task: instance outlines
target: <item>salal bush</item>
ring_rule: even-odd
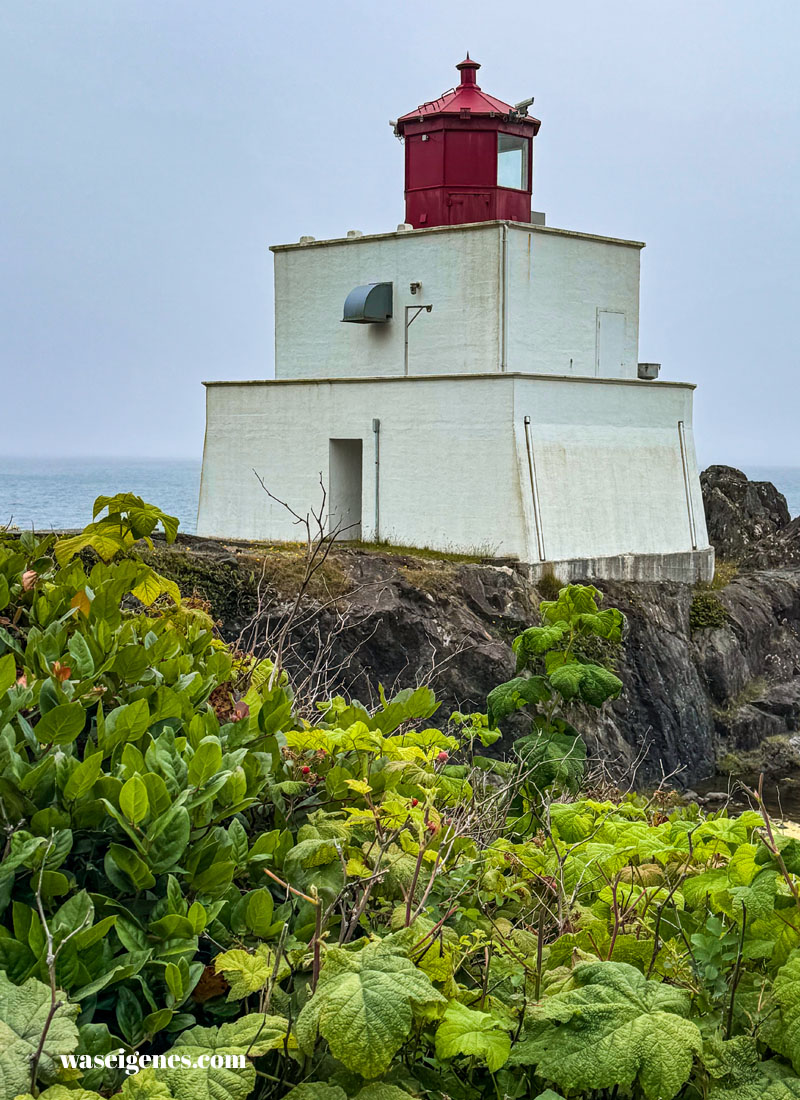
[[[540,608],[541,622],[516,638],[517,675],[490,694],[486,713],[454,713],[443,721],[430,688],[408,689],[368,707],[341,696],[318,701],[316,721],[299,721],[285,673],[223,644],[205,607],[140,561],[136,546],[159,526],[174,539],[176,522],[130,494],[99,499],[91,526],[70,540],[7,535],[0,539],[0,815],[4,845],[0,870],[0,1097],[90,1100],[117,1095],[124,1100],[365,1100],[616,1097],[652,1100],[779,1100],[800,1096],[800,843],[776,831],[760,813],[707,816],[664,795],[603,797],[589,789],[580,720],[623,690],[609,660],[623,643],[624,619],[592,586],[568,586]],[[176,1058],[129,1076],[107,1054]],[[505,732],[505,760],[484,753]]]

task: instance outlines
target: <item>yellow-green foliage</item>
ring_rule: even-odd
[[[629,1100],[671,1100],[676,1096],[782,1100],[800,1094],[798,1020],[800,977],[800,843],[768,831],[760,814],[703,816],[698,808],[630,795],[614,801],[576,796],[586,747],[566,717],[618,695],[622,681],[578,652],[581,638],[621,644],[624,618],[590,586],[565,586],[515,643],[519,675],[493,692],[488,713],[442,715],[429,687],[410,688],[369,707],[341,696],[319,700],[314,722],[299,719],[285,674],[220,642],[207,613],[175,595],[135,554],[141,529],[122,513],[119,550],[90,568],[54,539],[0,537],[0,818],[5,836],[0,873],[0,1099],[76,1100],[370,1100],[523,1098],[558,1091],[576,1100],[599,1100],[617,1090]],[[502,760],[482,753],[501,736],[492,726],[527,708],[532,729]],[[126,1079],[123,1059],[134,1051],[168,1059]],[[243,1060],[238,1070],[224,1064],[224,1054]]]

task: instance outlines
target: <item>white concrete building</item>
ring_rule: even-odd
[[[287,541],[298,537],[290,515],[264,493],[252,470],[257,470],[271,490],[302,514],[319,503],[320,474],[329,492],[329,522],[348,538],[514,558],[567,577],[710,580],[714,555],[708,543],[692,431],[692,384],[651,379],[654,365],[638,363],[639,243],[545,227],[530,211],[532,138],[538,121],[481,93],[474,81],[476,64],[466,60],[460,88],[394,124],[406,141],[407,223],[390,233],[275,246],[275,380],[207,383],[207,422],[198,524],[199,534]],[[524,201],[528,216],[459,221],[478,212],[516,214]],[[418,154],[430,158],[432,145],[439,160],[433,169],[414,160]],[[519,155],[508,171],[506,142],[516,142]],[[476,133],[486,148],[475,153]]]

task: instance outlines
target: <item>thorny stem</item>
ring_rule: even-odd
[[[79,926],[73,930],[55,947],[52,931],[45,915],[42,897],[42,882],[48,857],[56,841],[52,833],[43,856],[35,896],[40,920],[45,934],[47,948],[46,961],[49,979],[51,1002],[36,1049],[30,1059],[31,1071],[31,1080],[30,1091],[34,1096],[38,1096],[36,1080],[39,1065],[50,1028],[56,1014],[63,1004],[58,998],[58,992],[56,976],[56,962],[61,951],[68,941],[84,929],[91,920],[91,913],[87,914]]]
[[[319,907],[319,899],[308,895],[290,885],[267,868],[263,868],[265,874],[288,891],[299,897],[300,897],[314,905]]]
[[[537,932],[537,947],[536,966],[535,987],[534,992],[535,996],[535,1000],[538,1004],[540,998],[543,957],[543,945],[545,914],[545,907],[543,904],[539,911],[539,916]]]
[[[420,843],[419,849],[411,882],[409,886],[406,901],[405,926],[408,927],[412,922],[412,908],[420,874],[425,852],[427,849],[427,844]],[[427,826],[427,813],[425,816],[425,823]]]
[[[279,941],[276,950],[275,962],[266,989],[263,1000],[261,1011],[265,1013],[269,1012],[271,997],[276,983],[280,965],[280,961],[284,950],[285,942],[287,938],[289,925],[285,922],[281,931]]]
[[[764,822],[767,836],[765,842],[776,860],[783,878],[791,892],[798,910],[800,913],[800,894],[796,885],[788,870],[775,840],[770,817],[763,800],[763,773],[759,778],[758,790],[754,791],[743,785],[743,789],[756,800]]]
[[[313,965],[311,985],[311,990],[312,994],[316,991],[321,965],[321,946],[322,924],[322,911],[321,906],[317,904],[316,912],[314,942],[313,943]]]
[[[725,1039],[730,1039],[732,1030],[735,1000],[737,988],[740,978],[743,953],[743,948],[747,919],[747,912],[746,907],[743,903],[742,908],[742,925],[738,948],[737,958],[731,984],[730,1000],[728,1009],[725,1034]]]
[[[487,994],[491,960],[491,956],[488,944],[484,948],[484,972],[482,986],[482,991],[480,1001],[480,1009],[484,1010]]]

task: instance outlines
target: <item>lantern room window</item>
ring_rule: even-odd
[[[498,132],[497,185],[501,187],[522,190],[528,190],[529,158],[530,138]]]

